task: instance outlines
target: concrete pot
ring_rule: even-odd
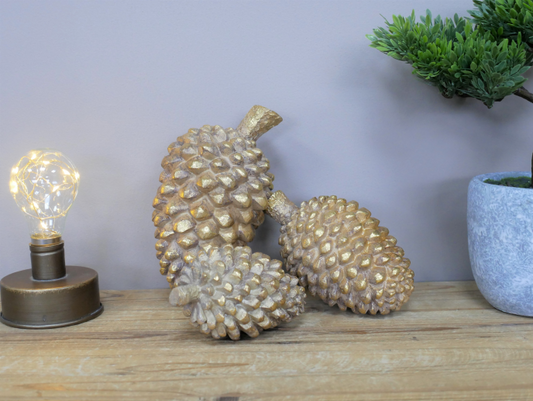
[[[508,313],[533,317],[533,189],[507,187],[484,183],[485,178],[496,180],[507,177],[530,176],[530,172],[504,172],[480,175],[471,180],[468,191],[468,204],[467,215],[469,252],[474,277],[481,292],[488,302],[497,309]]]

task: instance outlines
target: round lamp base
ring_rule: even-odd
[[[62,327],[81,323],[95,318],[103,312],[103,306],[100,302],[98,279],[97,271],[89,268],[77,266],[66,266],[66,277],[54,280],[33,280],[31,270],[20,271],[4,277],[0,282],[2,312],[0,316],[0,322],[13,327],[32,329],[41,329]]]

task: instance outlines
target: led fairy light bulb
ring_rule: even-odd
[[[59,239],[63,232],[67,214],[77,195],[80,175],[73,163],[65,156],[61,152],[50,149],[31,150],[27,155],[21,158],[11,171],[10,190],[17,204],[26,217],[30,231],[30,235],[33,241]]]
[[[0,322],[13,327],[42,329],[61,327],[84,322],[95,318],[103,312],[103,306],[100,302],[98,276],[96,271],[87,267],[66,265],[64,246],[62,235],[67,214],[77,196],[80,176],[74,164],[60,152],[50,149],[32,150],[11,169],[10,190],[17,204],[24,214],[29,225],[31,240],[29,245],[31,265],[31,270],[21,270],[4,277],[0,282],[0,303],[2,307]]]

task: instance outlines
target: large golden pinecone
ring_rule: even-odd
[[[281,261],[273,260],[263,253],[253,253],[249,247],[235,247],[227,245],[221,248],[212,248],[208,251],[200,250],[197,257],[192,263],[183,269],[178,281],[178,285],[171,291],[170,304],[184,306],[184,312],[194,326],[200,327],[200,331],[218,339],[227,335],[233,340],[239,340],[241,330],[251,337],[257,337],[262,330],[275,327],[282,322],[288,322],[304,310],[305,289],[298,285],[298,279],[283,272]]]
[[[221,246],[225,244],[245,245],[254,238],[255,230],[264,220],[264,211],[267,206],[267,198],[271,192],[274,176],[269,172],[269,161],[256,146],[256,140],[264,133],[281,122],[281,117],[274,112],[261,106],[254,106],[236,129],[205,125],[200,129],[191,129],[168,147],[168,155],[162,161],[163,172],[160,177],[161,185],[153,203],[154,210],[152,220],[157,228],[155,232],[157,256],[160,262],[160,270],[172,287],[176,285],[176,280],[184,265],[193,261],[200,248],[208,249],[213,246]]]
[[[323,196],[303,202],[298,209],[280,190],[270,196],[268,213],[282,225],[279,243],[282,247],[281,254],[286,260],[286,271],[299,277],[301,285],[309,288],[312,295],[316,294],[325,302],[332,306],[336,304],[342,310],[349,308],[360,313],[387,314],[391,311],[398,310],[408,299],[413,290],[413,271],[409,269],[410,261],[404,257],[404,250],[396,245],[396,239],[390,235],[387,228],[379,226],[379,220],[373,218],[368,210],[360,207],[356,201],[348,202],[335,196]]]

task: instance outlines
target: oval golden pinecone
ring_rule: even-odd
[[[175,286],[177,277],[185,264],[193,261],[199,249],[228,244],[244,245],[254,238],[255,230],[264,220],[264,213],[274,177],[269,171],[269,161],[257,147],[255,140],[266,131],[281,122],[281,116],[261,106],[254,106],[236,130],[206,125],[199,129],[191,129],[168,147],[168,154],[162,162],[163,171],[160,177],[161,185],[153,203],[154,210],[152,220],[157,228],[155,232],[157,256],[159,260],[161,274],[166,275],[171,287]]]
[[[178,285],[171,291],[170,304],[184,306],[184,314],[189,317],[192,325],[200,328],[201,332],[218,339],[227,335],[233,340],[239,340],[241,331],[252,337],[257,337],[262,330],[275,327],[282,322],[288,322],[304,310],[305,289],[298,285],[298,279],[284,272],[280,261],[270,259],[267,255],[260,253],[253,253],[249,247],[234,247],[226,244],[223,248],[212,248],[208,251],[200,250],[193,263],[184,268],[178,280]]]
[[[299,209],[285,197],[281,191],[277,191],[269,200],[269,213],[282,225],[279,243],[282,247],[281,254],[286,260],[286,270],[300,278],[300,285],[309,288],[311,294],[316,295],[331,306],[336,305],[342,310],[349,308],[355,312],[375,314],[379,312],[383,314],[400,309],[401,305],[407,301],[414,288],[413,283],[414,272],[409,269],[410,260],[404,257],[404,250],[396,245],[397,241],[389,232],[387,228],[379,226],[379,220],[372,217],[370,211],[360,207],[356,201],[348,202],[335,196],[322,196],[302,203]]]

